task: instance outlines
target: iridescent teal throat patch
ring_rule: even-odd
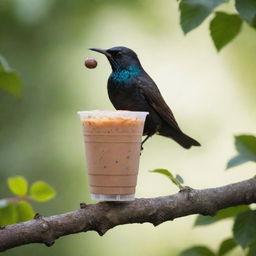
[[[141,73],[141,69],[139,67],[135,66],[130,66],[125,69],[121,70],[117,70],[114,72],[112,72],[111,77],[114,81],[121,82],[127,81],[136,76],[140,74]]]

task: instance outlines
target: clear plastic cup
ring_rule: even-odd
[[[138,172],[142,137],[145,119],[148,112],[124,111],[118,111],[95,110],[89,111],[78,112],[83,126],[83,130],[87,163],[91,198],[95,200],[104,201],[129,201],[134,200]]]

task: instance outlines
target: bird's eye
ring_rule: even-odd
[[[117,52],[116,55],[118,57],[122,56],[122,53],[121,52]]]

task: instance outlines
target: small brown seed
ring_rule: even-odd
[[[92,69],[97,67],[97,61],[93,58],[88,58],[86,59],[84,64],[87,68]]]

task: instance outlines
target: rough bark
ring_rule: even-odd
[[[174,195],[154,198],[143,199],[139,199],[129,202],[103,202],[87,205],[83,203],[80,205],[80,209],[62,214],[47,217],[43,217],[37,214],[33,220],[3,227],[0,228],[0,251],[31,243],[43,243],[50,247],[59,237],[66,235],[94,230],[100,235],[104,235],[108,230],[118,225],[149,222],[156,226],[163,222],[175,219],[176,218],[194,214],[208,215],[213,216],[218,210],[237,205],[256,203],[256,177],[247,180],[221,187],[198,190],[187,188]]]

